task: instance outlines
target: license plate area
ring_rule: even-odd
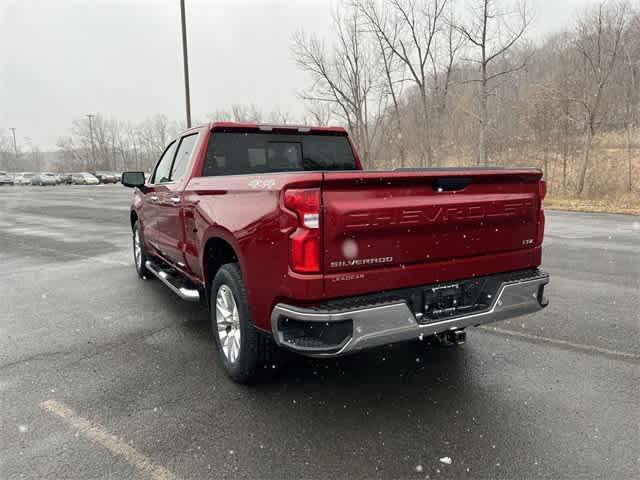
[[[425,291],[425,312],[431,312],[436,316],[444,316],[454,312],[459,307],[463,304],[464,300],[463,290],[458,283],[457,284],[449,285],[434,287]]]
[[[447,318],[471,313],[489,308],[495,289],[495,285],[489,285],[485,279],[472,279],[454,283],[432,286],[423,289],[423,306],[420,318],[421,323],[427,323]]]

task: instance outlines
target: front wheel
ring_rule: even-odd
[[[140,278],[144,279],[148,278],[151,274],[146,267],[146,263],[147,257],[144,250],[144,246],[141,235],[140,228],[140,224],[137,220],[133,227],[133,254],[136,271]]]
[[[221,266],[212,283],[210,301],[210,312],[213,335],[222,364],[228,376],[234,381],[241,384],[248,384],[257,380],[261,371],[267,367],[271,368],[275,363],[277,349],[272,339],[263,335],[256,330],[251,319],[246,291],[239,266],[235,262]]]

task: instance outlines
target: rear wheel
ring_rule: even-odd
[[[257,380],[261,371],[274,365],[277,349],[272,339],[262,334],[256,330],[251,319],[246,291],[239,266],[235,262],[221,266],[212,283],[210,302],[210,312],[213,335],[223,366],[227,374],[233,381],[243,384],[251,383]]]
[[[133,228],[133,250],[134,262],[137,274],[142,278],[145,279],[150,276],[150,273],[146,267],[145,262],[146,264],[147,257],[144,250],[144,246],[141,235],[140,230],[140,225],[138,221],[136,221]]]

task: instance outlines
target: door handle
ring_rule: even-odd
[[[151,197],[150,195],[150,199],[152,202],[156,202],[158,200],[158,196],[154,195],[152,195]]]
[[[171,202],[174,202],[172,203],[176,204],[180,203],[180,197],[178,196],[174,196],[170,198]]]

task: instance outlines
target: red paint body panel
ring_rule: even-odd
[[[259,328],[270,331],[270,314],[275,304],[282,301],[305,306],[329,299],[472,277],[539,266],[541,262],[541,234],[544,224],[540,194],[541,171],[532,169],[507,169],[432,170],[397,172],[297,172],[201,177],[210,135],[221,129],[258,130],[260,125],[219,122],[187,131],[183,135],[199,131],[200,138],[185,179],[168,187],[147,185],[146,197],[151,193],[180,196],[180,202],[171,209],[160,202],[152,206],[137,193],[134,208],[142,221],[144,245],[156,254],[161,249],[164,257],[201,287],[211,281],[206,272],[205,245],[212,239],[224,239],[236,252],[247,289],[253,320]],[[298,227],[298,216],[284,207],[283,192],[290,188],[319,188],[322,200],[320,226],[322,243],[319,274],[299,274],[291,271],[289,237]],[[466,185],[455,191],[439,191],[433,187],[436,179],[463,179]],[[344,129],[331,127],[310,130],[342,134]],[[353,148],[359,170],[361,164]]]
[[[293,187],[320,186],[322,173],[301,173],[293,174],[283,173],[271,175],[211,177],[193,178],[184,192],[185,212],[193,211],[193,224],[198,232],[193,234],[193,228],[187,230],[187,265],[201,279],[206,261],[203,257],[204,247],[209,239],[221,238],[232,246],[239,260],[247,290],[254,320],[259,327],[267,329],[271,309],[278,299],[318,299],[323,297],[323,275],[298,275],[289,269],[289,236],[296,228],[296,216],[283,209],[281,194],[284,186]],[[261,189],[252,189],[248,187],[250,180],[261,179],[275,180],[272,187]]]
[[[375,172],[325,173],[323,182],[325,271],[329,274],[326,279],[325,292],[330,297],[343,295],[345,287],[338,273],[359,274],[347,282],[350,293],[365,293],[377,284],[379,289],[390,289],[408,286],[402,279],[410,275],[415,285],[508,271],[515,258],[523,269],[530,266],[529,253],[537,238],[539,202],[538,193],[539,171],[503,171],[490,173],[483,171],[432,171],[425,172]],[[462,190],[437,192],[433,187],[433,180],[463,178],[469,182]],[[350,264],[348,258],[365,259],[369,264]],[[495,267],[488,269],[487,255],[495,261]],[[463,272],[458,266],[462,263],[466,266]],[[513,252],[505,258],[499,254]]]

